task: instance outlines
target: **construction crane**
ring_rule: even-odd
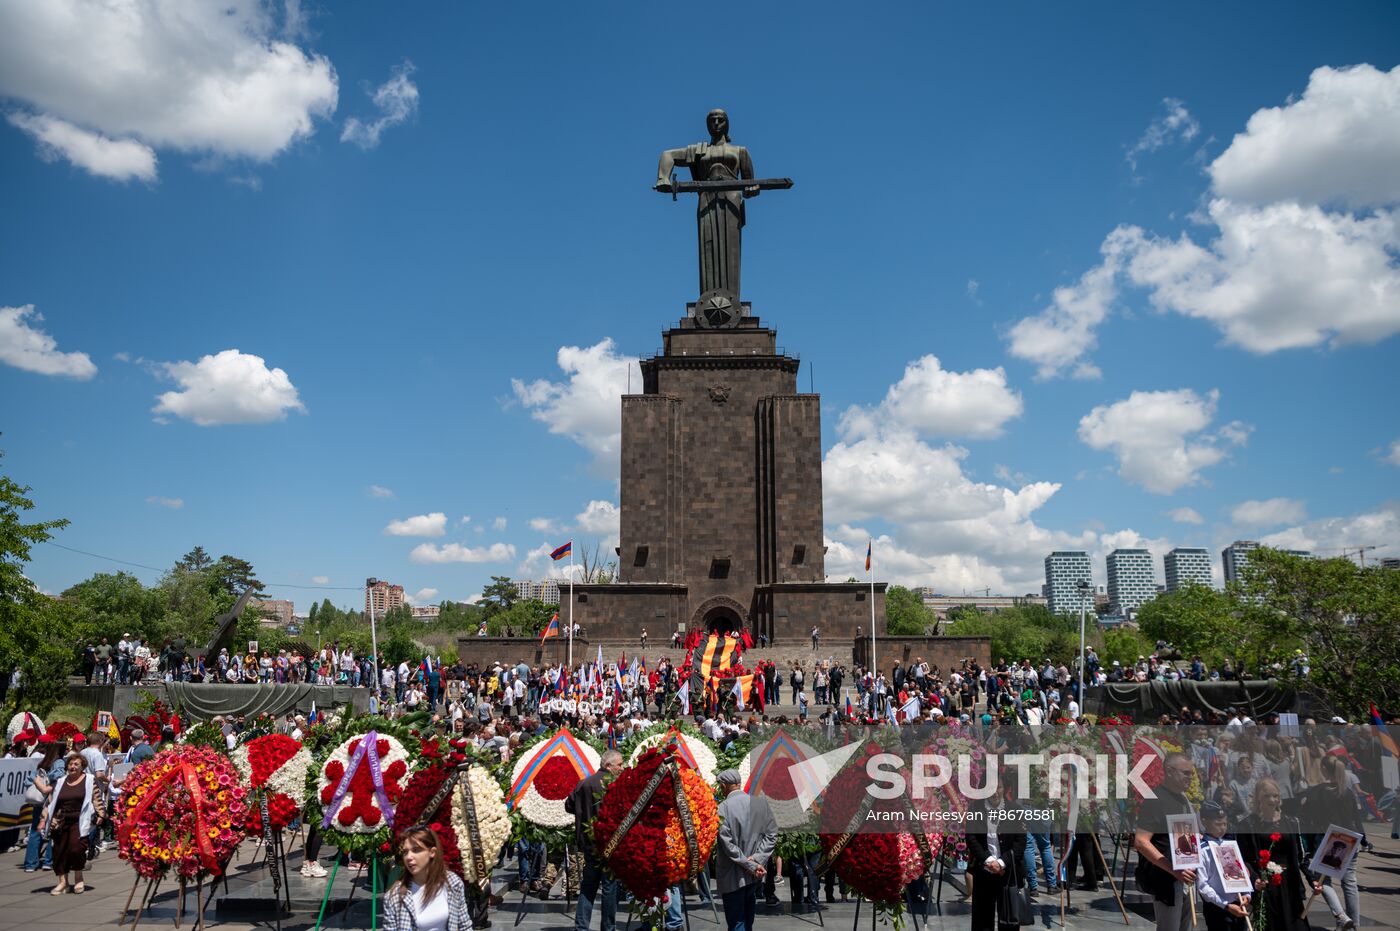
[[[1370,550],[1374,550],[1380,548],[1376,545],[1365,545],[1341,550],[1342,558],[1350,559],[1352,555],[1358,556],[1360,568],[1365,568],[1365,553]]]

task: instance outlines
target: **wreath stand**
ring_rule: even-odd
[[[569,890],[569,885],[571,873],[570,865],[571,857],[571,848],[566,845],[563,852],[561,867],[554,881],[546,890],[546,897],[563,879],[566,910],[566,914],[572,911],[572,897]],[[526,914],[526,905],[530,894],[527,886],[521,890],[522,895],[518,907],[513,927],[518,927]],[[535,861],[540,867],[540,874],[544,873],[543,867],[548,865],[548,851],[546,847]]]
[[[367,865],[370,875],[371,913],[371,929],[377,930],[378,899],[379,887],[379,865],[378,856],[369,857]],[[320,931],[332,889],[340,864],[341,857],[337,857],[327,881],[314,930]],[[357,882],[365,872],[366,866],[362,864],[350,881],[350,890],[341,913],[341,925],[347,924]]]
[[[132,931],[138,926],[143,914],[152,904],[159,889],[163,876],[147,879],[147,885],[132,921]],[[196,889],[196,919],[191,931],[204,931],[204,910],[207,903],[204,893],[204,880],[202,876],[195,881]],[[189,883],[187,878],[180,878],[179,891],[176,901],[176,912],[174,918],[174,928],[181,929]],[[138,874],[134,882],[118,923],[119,927],[125,924],[133,900],[142,877]],[[211,882],[210,900],[215,883]]]

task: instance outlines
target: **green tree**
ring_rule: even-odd
[[[63,600],[73,606],[79,621],[93,638],[107,637],[114,644],[125,632],[144,639],[162,634],[166,607],[159,591],[148,588],[129,572],[99,573],[63,591]]]
[[[1147,656],[1153,651],[1154,641],[1145,636],[1140,630],[1124,627],[1104,631],[1102,638],[1102,649],[1098,651],[1102,665],[1109,666],[1115,661],[1127,668],[1135,663],[1138,656]]]
[[[934,611],[924,605],[921,598],[910,589],[897,585],[889,585],[885,595],[886,633],[895,636],[909,636],[925,634],[935,626],[937,619]]]
[[[1273,664],[1274,670],[1287,676],[1294,650],[1305,650],[1310,662],[1309,683],[1334,710],[1354,721],[1364,717],[1371,702],[1386,708],[1400,704],[1400,572],[1377,567],[1362,569],[1346,559],[1307,560],[1265,548],[1252,552],[1238,596],[1249,608],[1253,626],[1260,631],[1256,662]]]
[[[1229,593],[1205,586],[1188,584],[1173,592],[1162,594],[1144,604],[1139,610],[1137,621],[1142,634],[1154,645],[1158,640],[1173,644],[1185,658],[1198,654],[1215,663],[1228,658],[1235,661],[1244,632],[1241,625],[1237,599]]]
[[[489,584],[483,588],[481,606],[488,620],[498,613],[509,610],[518,600],[518,592],[513,581],[507,577],[493,576]]]
[[[43,595],[23,574],[34,545],[51,539],[54,531],[67,527],[67,519],[26,523],[25,514],[36,506],[28,496],[31,489],[0,473],[0,675],[16,667],[22,671],[19,692],[9,695],[10,708],[22,707],[44,714],[66,696],[67,677],[76,664],[76,644],[84,630],[74,608]]]
[[[557,606],[545,604],[542,600],[531,599],[513,604],[508,610],[491,615],[488,619],[488,633],[493,636],[505,636],[509,633],[515,636],[529,636],[541,633],[544,627],[557,610]]]
[[[196,546],[175,563],[175,569],[184,571],[201,572],[213,566],[213,560],[202,546]]]

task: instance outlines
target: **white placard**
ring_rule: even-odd
[[[1312,872],[1340,881],[1359,850],[1362,835],[1330,823],[1307,869]]]
[[[1196,870],[1200,868],[1200,834],[1198,818],[1194,812],[1167,816],[1166,820],[1172,867],[1175,870]]]
[[[1254,890],[1253,883],[1249,876],[1249,872],[1237,841],[1223,841],[1214,848],[1221,875],[1222,887],[1225,892],[1231,894],[1252,894]]]

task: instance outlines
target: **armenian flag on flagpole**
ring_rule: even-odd
[[[557,561],[571,556],[571,549],[572,541],[568,541],[551,552],[551,559]]]
[[[541,643],[552,637],[558,637],[560,634],[559,616],[556,611],[544,630],[541,639]]]
[[[872,563],[872,558],[873,540],[868,541],[867,551],[865,559],[865,569],[868,573],[871,569]]]

